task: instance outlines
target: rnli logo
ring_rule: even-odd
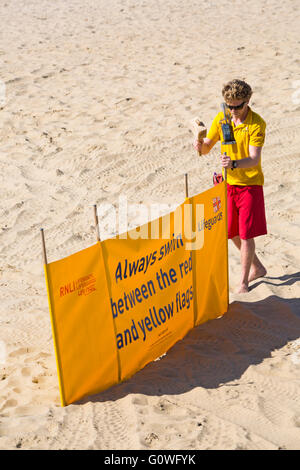
[[[217,213],[221,208],[221,199],[218,197],[216,197],[212,199],[213,207],[214,212]]]
[[[59,291],[59,297],[63,297],[70,294],[75,293],[79,296],[85,295],[86,296],[97,290],[96,289],[96,279],[95,274],[91,273],[87,275],[80,278],[67,283],[64,285],[60,286]]]

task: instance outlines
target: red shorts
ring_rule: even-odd
[[[263,188],[261,185],[243,186],[231,185],[227,184],[228,208],[228,238],[230,239],[238,235],[242,239],[250,239],[267,233]]]

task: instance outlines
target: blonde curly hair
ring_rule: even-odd
[[[244,81],[237,79],[233,79],[224,85],[222,89],[222,94],[225,101],[240,100],[248,101],[251,97],[253,92],[249,84],[248,84]]]

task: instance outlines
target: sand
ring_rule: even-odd
[[[0,449],[300,449],[300,330],[299,169],[300,145],[299,6],[296,0],[259,2],[172,0],[84,0],[7,0],[0,3],[1,30],[0,35],[1,124],[0,129],[1,200],[0,213],[0,296]],[[269,235],[257,239],[257,253],[268,269],[267,277],[253,282],[249,294],[235,294],[240,274],[239,253],[229,244],[230,282],[230,306],[226,316],[195,328],[160,360],[147,366],[128,381],[105,392],[64,408],[60,407],[56,369],[42,258],[40,228],[45,228],[48,260],[53,261],[89,246],[96,241],[92,205],[117,204],[121,194],[131,203],[179,205],[184,199],[184,173],[188,171],[190,196],[210,188],[212,172],[219,169],[219,148],[215,148],[209,156],[199,158],[193,148],[188,122],[197,115],[209,126],[222,101],[220,92],[223,82],[235,77],[246,79],[255,90],[250,106],[267,121],[267,136],[262,158]],[[99,216],[102,223],[107,215],[103,209]]]

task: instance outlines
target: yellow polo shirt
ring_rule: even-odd
[[[221,153],[226,153],[232,160],[239,160],[249,157],[249,145],[260,147],[264,145],[266,124],[262,118],[249,107],[249,110],[246,118],[244,122],[236,126],[231,122],[236,143],[232,145],[221,145]],[[227,171],[227,182],[232,185],[240,185],[244,186],[253,185],[263,185],[264,181],[264,177],[261,166],[261,161],[259,164],[250,168],[243,169],[237,168],[233,170],[229,169]],[[207,136],[210,139],[215,143],[219,140],[223,141],[222,131],[220,121],[225,117],[221,111],[214,119]]]

